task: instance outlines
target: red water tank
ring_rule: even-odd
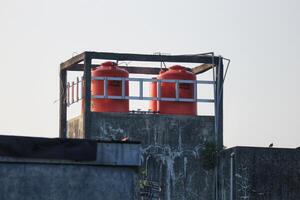
[[[91,111],[94,112],[129,112],[129,100],[119,99],[97,99],[93,98],[91,101]],[[119,68],[116,63],[112,62],[105,62],[98,67],[92,70],[92,77],[121,77],[128,78],[129,74],[126,70]],[[107,93],[110,96],[122,96],[122,81],[116,80],[108,80]],[[104,95],[104,80],[92,80],[91,85],[91,95]],[[125,83],[125,95],[128,96],[129,94],[129,85],[127,80]]]
[[[197,102],[178,102],[172,101],[159,101],[157,108],[161,114],[165,114],[188,115],[197,115]],[[161,73],[158,77],[158,79],[165,80],[196,80],[196,75],[189,71],[185,67],[178,65],[170,67],[168,71]],[[176,98],[176,83],[171,83],[161,82],[161,98]],[[194,87],[193,83],[179,83],[179,98],[193,98],[194,94]]]

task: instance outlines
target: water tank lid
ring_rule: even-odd
[[[163,68],[162,68],[159,73],[160,74],[162,74],[168,70],[169,69]]]
[[[171,66],[170,69],[175,70],[185,70],[186,68],[180,65],[173,65],[175,66]]]
[[[108,62],[105,62],[101,64],[95,68],[91,69],[94,70],[96,70],[100,68],[109,69],[116,69],[117,65],[117,63],[110,61],[106,61]]]
[[[117,63],[110,61],[108,61],[101,64],[103,66],[117,66]]]

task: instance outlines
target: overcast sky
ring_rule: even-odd
[[[174,54],[184,54],[208,52],[213,51],[231,59],[232,63],[225,83],[224,112],[224,137],[226,146],[248,145],[255,146],[268,146],[272,141],[276,147],[300,147],[300,91],[299,87],[300,59],[298,55],[300,43],[300,23],[299,0],[205,0],[186,1],[174,0],[167,1],[159,0],[146,1],[136,0],[111,1],[91,0],[73,1],[51,0],[22,1],[10,0],[0,0],[0,90],[1,94],[0,107],[0,134],[7,134],[58,137],[58,103],[53,102],[58,99],[59,87],[58,82],[59,64],[73,55],[87,50],[94,51],[145,53],[162,52]]]

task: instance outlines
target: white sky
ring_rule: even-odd
[[[139,0],[117,1],[98,1],[86,0],[78,1],[40,0],[32,1],[0,0],[0,67],[1,71],[0,84],[1,99],[0,108],[0,134],[28,135],[48,137],[58,137],[58,103],[53,102],[58,99],[59,87],[58,83],[59,63],[71,57],[75,52],[79,53],[86,50],[97,51],[144,53],[162,52],[176,54],[200,53],[213,51],[231,59],[232,63],[225,83],[224,116],[224,137],[226,146],[246,145],[267,146],[272,142],[278,147],[300,147],[300,99],[299,88],[300,60],[298,56],[300,44],[300,23],[299,0],[238,0],[182,1],[176,0],[164,1],[160,0],[144,1]]]

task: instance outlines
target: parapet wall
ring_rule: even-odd
[[[161,199],[168,200],[188,200],[209,200],[214,198],[214,175],[213,170],[206,170],[202,167],[203,161],[203,152],[206,143],[214,141],[214,117],[208,116],[183,116],[167,115],[145,114],[100,113],[91,113],[91,132],[88,134],[91,139],[112,140],[119,140],[126,137],[130,140],[141,142],[142,160],[141,178],[145,184],[150,183],[156,187],[149,192],[154,196],[160,196]],[[68,136],[72,136],[72,128],[74,125],[68,127]],[[81,121],[80,117],[77,121]]]
[[[0,156],[0,200],[84,200],[107,199],[139,199],[138,176],[138,168],[140,165],[140,144],[136,143],[111,143],[101,142],[97,144],[97,158],[92,161],[61,160],[44,158],[38,159],[33,159],[17,157]],[[40,145],[44,150],[48,147],[34,140],[36,147]],[[1,150],[8,149],[10,144],[5,145],[2,143]],[[24,151],[29,150],[25,147]],[[66,152],[70,149],[64,149]]]
[[[300,149],[269,148],[249,147],[235,147],[223,151],[220,155],[219,170],[220,178],[218,195],[220,200],[225,200],[230,199],[231,189],[233,194],[233,199],[264,200],[295,200],[299,199],[300,195]],[[233,182],[232,189],[230,182],[231,178]]]

